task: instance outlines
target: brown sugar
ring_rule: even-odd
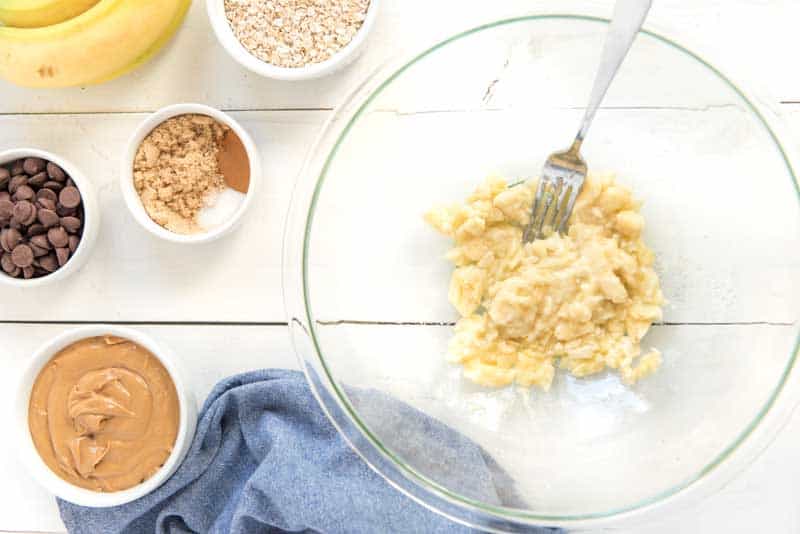
[[[198,213],[205,206],[209,197],[225,188],[225,182],[218,159],[220,150],[229,128],[206,115],[188,114],[170,118],[155,128],[143,141],[137,151],[134,161],[134,185],[145,209],[152,220],[170,231],[181,234],[190,234],[204,232],[197,222]]]
[[[228,130],[224,136],[217,157],[218,167],[224,178],[226,184],[231,188],[241,193],[245,194],[248,192],[250,179],[250,170],[249,159],[245,148],[239,136],[232,130]]]

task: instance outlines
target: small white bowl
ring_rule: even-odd
[[[53,162],[62,168],[73,181],[81,194],[84,213],[83,231],[79,246],[64,266],[49,274],[41,277],[28,279],[14,278],[0,270],[0,284],[11,286],[28,288],[41,286],[61,281],[77,271],[83,266],[90,255],[95,243],[99,231],[100,221],[100,214],[94,185],[79,169],[70,162],[52,153],[43,150],[32,148],[20,148],[0,152],[0,165],[28,157],[37,157]]]
[[[145,229],[156,236],[171,242],[185,244],[207,243],[225,236],[238,226],[245,212],[252,202],[258,188],[261,175],[261,165],[259,152],[252,138],[240,124],[226,113],[205,105],[192,103],[184,103],[167,106],[153,113],[139,125],[129,140],[122,162],[120,177],[121,188],[125,202],[136,221]],[[225,223],[206,232],[186,235],[170,231],[153,221],[147,213],[135,188],[133,178],[134,160],[138,149],[145,137],[160,124],[173,117],[187,114],[195,114],[206,115],[231,128],[243,143],[249,160],[250,170],[250,179],[247,193],[240,207]]]
[[[189,388],[179,363],[168,349],[148,336],[132,329],[108,325],[99,325],[79,328],[63,333],[44,345],[33,355],[20,379],[13,414],[19,452],[22,460],[32,475],[41,485],[60,498],[78,505],[90,507],[107,507],[120,505],[137,499],[155,490],[171,476],[183,460],[190,447],[195,431],[197,420],[197,409],[195,399]],[[29,430],[28,417],[30,395],[35,380],[42,369],[60,350],[75,342],[87,338],[107,334],[125,338],[142,346],[154,354],[166,368],[176,388],[179,404],[179,428],[174,448],[164,465],[151,477],[144,482],[129,489],[111,493],[100,493],[73,485],[56,475],[42,460],[35,447]]]
[[[331,57],[324,61],[294,68],[282,67],[271,64],[260,59],[250,53],[235,36],[225,13],[224,0],[206,0],[206,6],[209,19],[217,38],[231,57],[247,69],[264,77],[273,79],[291,81],[315,79],[331,74],[343,68],[354,61],[363,49],[364,42],[374,25],[381,0],[371,0],[363,23],[350,42]]]

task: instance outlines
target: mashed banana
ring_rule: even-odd
[[[449,360],[463,364],[465,376],[481,385],[501,387],[512,383],[549,389],[557,366],[579,377],[617,368],[625,382],[631,384],[655,371],[661,363],[660,353],[654,349],[642,354],[639,343],[653,322],[661,319],[662,291],[653,267],[654,256],[641,239],[644,220],[630,191],[610,178],[589,176],[576,202],[567,235],[555,235],[523,245],[522,229],[527,222],[536,187],[536,182],[510,187],[502,178],[490,177],[461,205],[435,209],[426,214],[426,220],[439,231],[455,240],[455,246],[446,257],[456,265],[450,284],[449,299],[461,315],[449,346]]]

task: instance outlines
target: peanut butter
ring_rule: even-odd
[[[36,449],[49,468],[63,479],[77,486],[101,492],[111,492],[124,490],[143,482],[157,472],[169,456],[175,443],[179,425],[179,404],[176,389],[165,367],[151,352],[129,340],[112,336],[86,338],[65,348],[50,360],[35,380],[29,403],[29,427]]]

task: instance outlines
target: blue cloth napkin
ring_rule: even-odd
[[[432,513],[391,487],[349,448],[318,406],[300,372],[284,370],[261,370],[231,377],[217,384],[202,408],[194,441],[182,465],[164,485],[145,497],[123,506],[101,509],[85,508],[58,500],[61,515],[70,533],[229,533],[240,534],[294,532],[350,533],[456,533],[473,531]],[[465,458],[463,470],[486,495],[472,495],[500,505],[501,497],[486,484],[494,478],[491,461],[479,447],[451,429],[404,404],[401,409],[412,411],[429,429],[432,424],[453,458]],[[358,395],[376,395],[380,403],[397,402],[378,392],[359,390]]]

